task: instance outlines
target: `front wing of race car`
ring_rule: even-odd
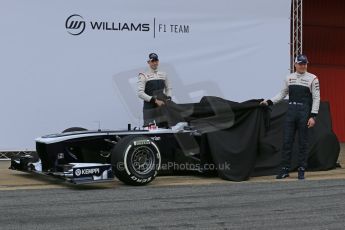
[[[87,163],[70,163],[63,165],[59,165],[56,171],[42,171],[42,164],[40,160],[38,162],[32,155],[26,155],[11,159],[11,164],[10,169],[21,171],[53,176],[64,179],[69,182],[76,184],[82,184],[102,182],[111,181],[114,179],[114,175],[111,164]]]

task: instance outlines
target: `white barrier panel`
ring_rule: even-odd
[[[172,83],[174,100],[180,103],[197,101],[204,95],[214,95],[237,101],[241,101],[256,98],[270,97],[280,89],[285,75],[289,73],[290,0],[216,0],[212,1],[186,0],[163,1],[157,0],[106,0],[102,1],[80,0],[61,0],[57,1],[37,0],[1,0],[0,15],[1,34],[0,103],[1,112],[0,149],[13,150],[34,149],[34,138],[45,134],[60,132],[68,127],[79,126],[91,129],[97,129],[100,123],[101,128],[114,129],[122,129],[127,127],[127,122],[137,126],[142,124],[142,102],[136,97],[136,81],[138,72],[145,70],[149,52],[157,52],[161,61],[161,69],[167,72]]]

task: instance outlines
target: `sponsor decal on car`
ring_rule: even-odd
[[[99,175],[100,173],[100,168],[78,168],[74,170],[74,175],[78,177],[80,176],[95,175]]]
[[[81,169],[76,169],[74,173],[75,173],[76,176],[80,176],[81,174]]]
[[[162,138],[158,136],[154,136],[150,138],[154,141],[160,141],[161,139]]]

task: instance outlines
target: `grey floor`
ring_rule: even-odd
[[[70,188],[35,190],[0,191],[0,229],[345,229],[345,180],[323,180],[321,181],[305,181],[241,183],[202,185],[147,187],[137,187],[123,186],[116,188],[104,189]]]

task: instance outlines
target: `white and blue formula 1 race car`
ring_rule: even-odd
[[[139,130],[129,128],[123,131],[100,130],[96,131],[89,131],[82,128],[70,128],[61,133],[42,136],[36,139],[36,151],[37,155],[33,154],[12,158],[10,169],[31,172],[59,177],[76,184],[112,181],[115,176],[124,183],[132,185],[144,185],[153,181],[159,172],[171,173],[174,169],[168,166],[178,165],[179,163],[188,164],[196,164],[200,163],[200,150],[199,145],[200,135],[197,131],[190,128],[186,122],[182,122],[170,128],[160,128],[153,126]]]

